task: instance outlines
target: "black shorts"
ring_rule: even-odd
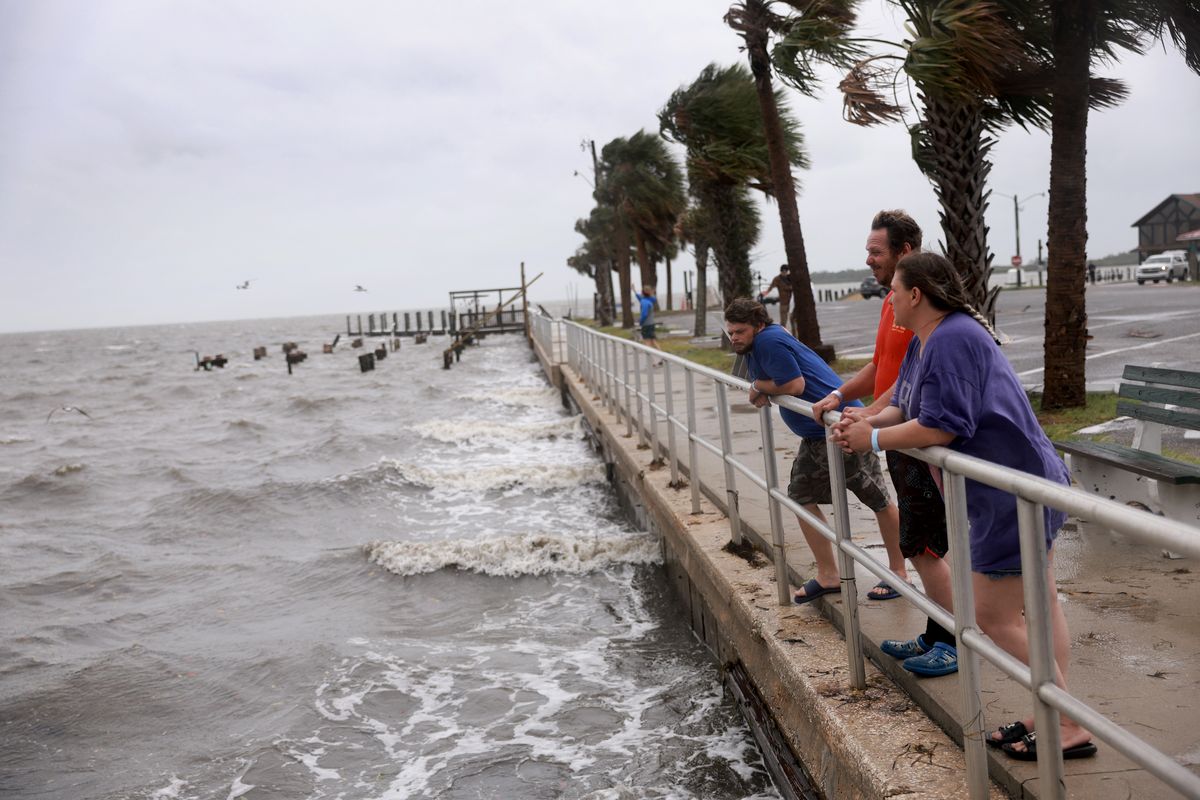
[[[902,553],[907,559],[930,551],[940,559],[948,552],[948,537],[944,501],[927,463],[897,451],[886,451],[888,469],[897,495],[897,504],[899,511],[899,544]]]
[[[655,324],[641,325],[641,334],[643,339],[650,340],[656,339],[655,328]]]

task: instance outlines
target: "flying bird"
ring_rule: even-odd
[[[367,292],[368,290],[361,285],[355,285],[355,287],[354,291],[357,292]]]
[[[244,283],[237,284],[235,288],[238,290],[248,290],[253,279],[250,279],[243,282]]]
[[[45,421],[48,423],[53,414],[60,411],[65,412],[73,412],[81,414],[89,419],[92,419],[89,413],[79,407],[69,406],[61,406],[50,411]]]

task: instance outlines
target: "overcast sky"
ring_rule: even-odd
[[[591,297],[591,282],[564,266],[580,241],[572,225],[591,208],[589,158],[579,145],[657,128],[656,113],[674,89],[691,81],[706,64],[744,61],[737,36],[722,24],[723,0],[558,0],[444,3],[269,0],[0,0],[0,331],[444,307],[448,291],[515,285],[522,260],[531,276],[544,271],[533,298]],[[1136,247],[1135,220],[1172,192],[1200,192],[1200,83],[1176,53],[1161,51],[1101,70],[1127,80],[1133,95],[1122,107],[1090,118],[1089,251],[1096,257]],[[860,266],[869,217],[881,207],[906,207],[935,239],[938,232],[934,193],[912,164],[903,127],[862,129],[845,122],[831,72],[820,100],[789,93],[791,107],[802,122],[813,167],[801,175],[800,211],[812,270]],[[993,192],[1025,196],[1048,190],[1049,138],[1017,129],[1005,133],[994,152]],[[993,195],[989,220],[998,265],[1015,253],[1012,200]],[[1023,206],[1021,252],[1030,259],[1045,236],[1045,197],[1034,197]],[[755,266],[770,276],[784,257],[774,208],[767,212]],[[865,0],[862,11],[867,30],[895,38],[896,18],[881,0]],[[686,255],[675,265],[678,272],[695,266]]]

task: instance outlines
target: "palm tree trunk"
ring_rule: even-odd
[[[665,260],[666,286],[666,306],[667,310],[673,310],[672,288],[671,259],[667,256]]]
[[[708,244],[698,241],[695,246],[696,281],[693,287],[694,325],[694,336],[706,335],[707,293],[707,282],[706,278],[709,249]]]
[[[732,185],[718,185],[705,191],[716,225],[712,249],[717,263],[719,287],[724,305],[739,297],[750,297],[752,293],[752,278],[750,267],[748,236],[745,230],[746,222],[737,201],[736,188]]]
[[[635,230],[636,252],[641,281],[640,287],[650,286],[657,289],[657,274],[656,265],[649,255],[645,237],[640,230]]]
[[[628,329],[634,327],[634,317],[632,311],[632,293],[630,269],[630,256],[628,238],[628,234],[623,225],[618,224],[616,237],[617,265],[620,293],[620,303],[622,311],[622,327]]]
[[[991,271],[992,254],[988,251],[985,213],[988,205],[985,190],[991,166],[987,156],[995,140],[986,135],[980,106],[950,102],[935,96],[923,96],[929,141],[917,160],[929,159],[923,169],[932,182],[940,205],[940,218],[946,254],[961,276],[968,297],[977,310],[993,317],[994,294],[989,299],[988,282]]]
[[[611,264],[605,263],[595,268],[595,282],[598,299],[597,322],[602,326],[607,327],[613,325],[612,270]]]
[[[822,343],[808,268],[805,245],[798,212],[795,188],[772,84],[767,32],[764,25],[758,31],[748,32],[745,37],[751,70],[754,77],[768,151],[773,194],[778,204],[786,255],[790,270],[799,339],[829,362],[835,358],[833,346]],[[762,0],[746,0],[747,9]]]
[[[1086,402],[1086,380],[1085,359],[1087,320],[1085,297],[1086,227],[1086,135],[1088,114],[1091,31],[1095,28],[1095,0],[1058,0],[1052,6],[1055,74],[1053,90],[1048,235],[1048,268],[1045,321],[1043,409],[1085,406]]]

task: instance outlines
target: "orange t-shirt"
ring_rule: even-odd
[[[898,378],[899,370],[910,341],[914,332],[894,324],[894,309],[889,295],[883,300],[873,359],[876,369],[874,384],[874,398],[878,398],[892,386]]]

